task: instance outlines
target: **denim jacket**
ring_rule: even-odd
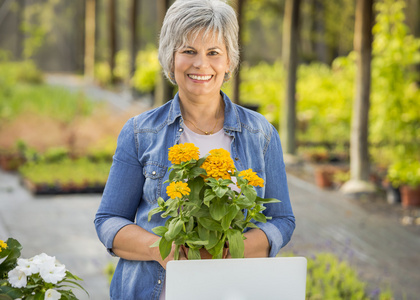
[[[161,106],[130,119],[123,128],[118,138],[117,146],[109,176],[95,220],[95,227],[100,240],[111,253],[114,238],[120,229],[129,224],[136,224],[151,232],[154,227],[164,225],[165,220],[155,213],[149,223],[147,219],[149,211],[157,206],[158,196],[167,199],[165,182],[169,175],[168,168],[171,164],[168,158],[168,149],[178,142],[185,126],[181,115],[178,93],[174,99]],[[280,199],[280,203],[267,204],[264,214],[273,218],[266,223],[256,223],[267,236],[270,246],[270,256],[276,256],[280,249],[288,243],[295,228],[295,221],[290,202],[282,150],[278,133],[272,125],[261,115],[232,103],[226,95],[221,92],[225,105],[224,132],[232,137],[231,154],[238,171],[252,168],[265,182],[264,187],[256,187],[259,197]],[[111,299],[129,300],[134,299],[158,299],[163,287],[165,271],[157,261],[129,261],[121,258],[114,273],[110,289]]]

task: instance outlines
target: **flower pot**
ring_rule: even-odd
[[[333,184],[333,173],[334,173],[332,169],[327,167],[320,167],[315,170],[315,181],[318,186],[322,188],[331,188]]]
[[[410,186],[404,185],[400,187],[401,198],[402,206],[405,207],[420,207],[420,186],[418,186],[414,188]]]

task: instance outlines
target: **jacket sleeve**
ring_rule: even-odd
[[[144,181],[143,168],[138,159],[138,154],[135,137],[134,122],[131,118],[124,126],[119,135],[117,145],[109,175],[104,191],[100,205],[96,214],[94,222],[97,233],[100,240],[112,255],[113,240],[116,234],[125,226],[134,223],[136,212],[142,197],[142,193]]]
[[[282,202],[276,203],[266,204],[266,209],[264,214],[273,218],[265,223],[257,223],[260,229],[264,231],[269,241],[270,247],[269,257],[273,257],[277,255],[281,248],[285,246],[290,240],[295,228],[295,220],[290,201],[282,149],[280,139],[278,133],[272,125],[271,139],[269,139],[264,158],[266,174],[264,198],[276,198]]]

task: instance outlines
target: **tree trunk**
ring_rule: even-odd
[[[241,76],[240,78],[241,63],[242,59],[241,59],[236,71],[236,74],[232,74],[233,78],[233,102],[237,104],[240,104],[240,90]],[[244,18],[243,14],[243,10],[246,0],[237,0],[237,12],[239,29],[238,38],[238,42],[241,47],[242,44],[242,37]],[[243,57],[244,53],[242,48],[241,55],[241,57]]]
[[[286,0],[283,28],[283,39],[282,58],[286,73],[285,96],[282,111],[282,122],[280,130],[281,133],[284,152],[291,155],[294,155],[296,151],[296,140],[295,136],[296,120],[296,103],[295,99],[298,58],[297,48],[298,36],[298,23],[300,0]]]
[[[85,13],[85,44],[84,67],[84,74],[85,78],[89,80],[93,80],[94,78],[95,50],[95,35],[96,25],[95,27],[96,21],[96,0],[86,0]]]
[[[108,5],[109,31],[109,63],[111,74],[111,81],[113,84],[117,81],[116,80],[114,72],[115,68],[115,60],[117,49],[116,50],[117,45],[116,36],[116,0],[109,0]]]
[[[357,54],[357,68],[355,82],[355,97],[353,105],[353,110],[350,145],[350,164],[351,180],[344,185],[341,189],[346,193],[353,193],[374,192],[374,187],[368,183],[370,168],[369,168],[368,145],[368,117],[370,102],[371,63],[372,49],[372,34],[373,12],[373,0],[357,0],[356,5],[356,13],[354,43],[354,48]]]
[[[131,18],[130,20],[131,22],[131,43],[130,47],[131,65],[131,76],[133,76],[135,72],[136,68],[136,57],[138,49],[138,40],[139,40],[137,28],[138,20],[138,14],[137,12],[140,0],[131,0],[130,14]]]
[[[16,13],[17,15],[17,19],[16,21],[17,25],[16,46],[16,59],[18,60],[22,60],[24,56],[23,53],[24,34],[22,28],[21,30],[21,25],[24,20],[25,2],[25,0],[19,0],[19,8]]]
[[[154,96],[154,105],[159,106],[172,99],[173,97],[173,87],[171,83],[167,80],[164,74],[161,71],[157,79]],[[157,9],[159,28],[163,23],[164,17],[170,5],[170,0],[157,0]]]

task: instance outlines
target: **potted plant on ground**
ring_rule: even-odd
[[[416,160],[402,160],[392,164],[388,170],[387,177],[393,186],[401,188],[400,189],[402,206],[406,207],[420,207],[420,161]]]
[[[265,223],[268,218],[261,212],[265,209],[264,204],[277,202],[281,202],[276,199],[265,199],[258,197],[255,188],[257,186],[263,186],[264,182],[257,174],[250,169],[238,172],[235,168],[229,152],[223,149],[211,150],[209,155],[199,159],[198,148],[191,143],[186,143],[173,146],[169,150],[169,159],[171,164],[167,190],[168,200],[158,199],[158,207],[149,211],[149,222],[153,214],[161,213],[162,218],[168,218],[164,226],[155,227],[152,231],[161,237],[154,246],[158,246],[163,260],[169,255],[173,242],[176,246],[174,259],[178,259],[179,250],[182,246],[187,252],[188,259],[215,258],[222,258],[227,256],[227,245],[232,258],[244,258],[244,237],[243,233],[246,228],[259,228],[253,221]],[[236,177],[236,184],[231,180]]]

